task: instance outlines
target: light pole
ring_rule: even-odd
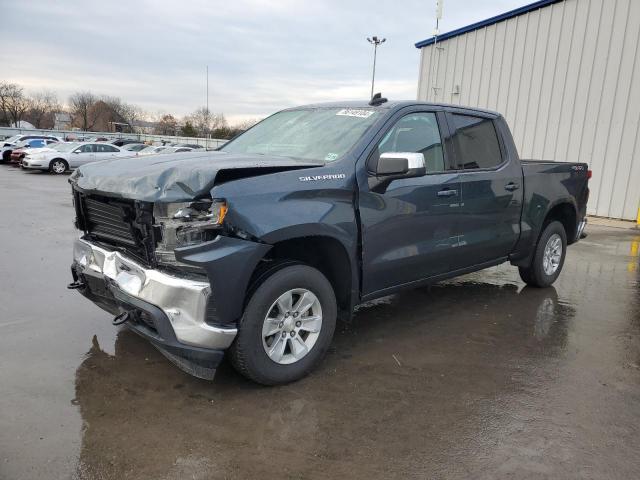
[[[377,47],[386,41],[386,38],[379,39],[376,35],[366,40],[374,46],[373,72],[372,73],[371,97],[372,99],[374,93],[375,73],[376,65]]]
[[[207,125],[209,121],[209,75],[208,64],[206,67],[206,105]],[[208,132],[208,124],[207,126],[207,130],[205,142],[206,149],[208,149],[209,139],[210,134]]]

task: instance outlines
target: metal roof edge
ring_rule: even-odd
[[[540,0],[535,2],[498,15],[443,34],[437,37],[438,41],[443,41],[472,31],[477,30],[508,19],[560,2],[566,0]],[[422,48],[435,43],[435,37],[431,37],[414,44],[416,48]]]

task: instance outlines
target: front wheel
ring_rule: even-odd
[[[278,270],[261,283],[250,298],[239,326],[238,334],[230,350],[231,362],[241,374],[254,381],[266,385],[275,385],[288,383],[304,377],[318,365],[324,356],[331,342],[335,328],[337,313],[336,299],[332,286],[325,276],[316,269],[305,265],[293,265]]]
[[[68,165],[66,161],[61,159],[56,159],[51,162],[49,170],[53,173],[56,174],[61,174],[65,173],[68,169]]]
[[[553,221],[548,224],[543,231],[536,247],[532,261],[529,267],[519,267],[520,278],[529,285],[540,288],[548,287],[553,284],[558,277],[562,269],[566,255],[567,241],[566,234],[563,224],[557,221]]]

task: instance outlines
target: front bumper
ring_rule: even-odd
[[[17,166],[28,169],[48,169],[48,166],[44,164],[46,163],[44,161],[32,160],[27,160],[23,159],[23,160],[19,162],[11,162],[18,165]]]
[[[78,239],[74,244],[73,278],[80,292],[99,306],[114,315],[129,311],[131,320],[127,322],[128,326],[149,340],[177,365],[192,374],[206,378],[211,376],[199,374],[179,363],[186,361],[199,368],[214,369],[222,358],[224,350],[230,346],[237,333],[237,328],[226,328],[209,325],[205,320],[207,306],[212,289],[208,282],[168,274],[159,270],[147,268],[119,252],[109,250],[83,239]]]

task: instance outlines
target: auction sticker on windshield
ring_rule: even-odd
[[[335,114],[338,116],[347,116],[363,118],[367,118],[374,114],[375,112],[371,110],[355,109],[342,109]]]

